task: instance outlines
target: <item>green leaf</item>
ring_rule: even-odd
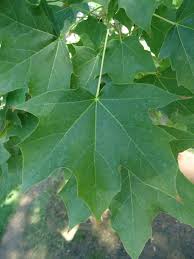
[[[145,73],[151,73],[155,72],[155,67],[150,53],[144,50],[142,46],[136,37],[128,37],[122,40],[116,39],[110,40],[109,44],[107,48],[106,56],[105,58],[104,73],[108,73],[114,83],[119,84],[125,84],[129,83],[133,81],[136,74],[140,72]]]
[[[0,203],[3,202],[9,193],[20,186],[22,182],[22,156],[17,144],[23,140],[32,133],[32,131],[36,128],[37,124],[37,118],[30,114],[25,114],[21,117],[19,117],[17,111],[14,112],[8,109],[4,109],[5,111],[5,116],[4,120],[6,121],[3,127],[2,136],[0,136]],[[31,120],[28,119],[31,118]]]
[[[0,136],[3,131],[5,127],[6,123],[6,114],[7,110],[4,108],[5,109],[0,109]]]
[[[128,17],[125,11],[123,10],[125,9],[119,9],[119,11],[115,14],[114,18],[119,21],[122,25],[126,26],[130,31],[131,29],[133,24],[132,23],[132,22]]]
[[[111,19],[111,18],[119,22],[120,22],[120,24],[125,26],[130,30],[133,25],[132,21],[129,18],[126,13],[124,9],[120,8],[119,10],[118,1],[116,0],[111,0],[108,11],[108,18]]]
[[[95,1],[91,1],[97,3],[100,5],[104,6],[106,10],[107,8],[108,10],[108,7],[110,0],[93,0]],[[91,2],[89,0],[86,1]]]
[[[168,67],[167,69],[163,70],[158,70],[155,75],[149,75],[145,76],[136,82],[144,83],[148,83],[153,84],[159,87],[172,93],[176,93],[176,94],[181,96],[181,95],[186,97],[187,95],[190,96],[191,96],[191,92],[184,88],[179,86],[178,85],[176,77],[176,73],[173,71]]]
[[[57,91],[48,93],[35,97],[23,105],[18,106],[18,108],[31,113],[38,117],[40,121],[38,126],[31,136],[22,143],[21,147],[24,158],[24,162],[23,177],[24,181],[23,186],[27,188],[49,176],[56,168],[65,167],[70,169],[76,175],[78,184],[78,194],[89,206],[94,214],[99,217],[104,210],[108,207],[113,197],[117,194],[120,189],[120,182],[119,169],[121,164],[129,164],[131,169],[140,177],[145,181],[172,194],[174,183],[174,175],[176,172],[176,164],[171,154],[169,143],[171,139],[164,131],[152,125],[148,115],[148,109],[164,106],[175,100],[175,96],[150,85],[141,85],[136,84],[122,87],[114,86],[106,88],[98,99],[87,92],[83,90]],[[131,111],[126,113],[123,111]]]
[[[21,0],[19,6],[16,0],[12,1],[12,5],[10,9],[9,1],[2,0],[0,4],[0,39],[1,43],[0,54],[1,63],[0,72],[0,93],[2,94],[20,88],[30,88],[30,95],[36,95],[51,90],[69,88],[72,68],[69,56],[64,40],[58,38],[54,31],[52,23],[47,15],[47,11],[44,3],[37,7],[33,7],[27,4],[25,0]]]
[[[9,108],[6,112],[6,124],[4,128],[3,135],[0,139],[0,203],[3,202],[10,193],[21,185],[22,181],[22,155],[20,149],[18,148],[18,144],[31,134],[37,126],[38,121],[36,117],[32,115],[27,113],[18,115],[18,111],[10,111]]]
[[[101,49],[103,46],[106,33],[106,29],[105,25],[93,17],[89,17],[88,19],[83,21],[79,23],[74,32],[80,36],[81,40],[80,46],[74,46],[74,52],[72,60],[74,72],[74,77],[73,88],[77,88],[82,87],[88,89],[91,93],[95,94],[97,86],[98,81],[97,80],[98,75],[99,77],[101,58]]]
[[[88,47],[80,46],[76,46],[75,49],[76,52],[72,59],[74,71],[75,79],[73,87],[76,88],[82,87],[88,89],[91,93],[95,93],[97,85],[97,81],[96,79],[99,74],[100,66],[100,54],[96,51]]]
[[[157,124],[167,125],[173,127],[184,130],[186,130],[194,132],[194,125],[193,121],[194,115],[194,100],[190,91],[182,87],[178,86],[178,85],[176,77],[176,73],[169,68],[165,70],[156,72],[156,75],[151,75],[144,77],[140,80],[137,82],[146,83],[150,83],[155,85],[159,87],[172,93],[175,93],[180,96],[180,100],[176,101],[177,102],[172,103],[160,110],[161,113],[158,120],[157,119]]]
[[[151,185],[147,184],[138,177],[134,171],[124,169],[122,173],[122,189],[111,204],[112,220],[112,225],[119,235],[127,252],[131,255],[133,259],[138,259],[147,241],[152,235],[152,230],[151,225],[154,218],[161,212],[165,212],[175,217],[186,224],[194,224],[193,212],[190,207],[193,206],[193,195],[194,187],[190,185],[190,192],[189,194],[191,199],[189,203],[184,190],[186,180],[182,177],[178,176],[179,191],[180,198],[177,199],[158,189]]]
[[[175,8],[173,9],[180,7],[181,4],[183,0],[159,0],[159,2],[158,0],[159,4],[167,6],[169,8]]]
[[[4,164],[8,159],[9,159],[10,155],[6,148],[4,147],[4,143],[8,142],[7,141],[6,139],[1,137],[0,140],[0,165]]]
[[[154,54],[158,55],[163,44],[168,31],[172,26],[172,25],[154,16],[152,20],[151,27],[151,33],[147,34],[148,33],[144,33],[144,38],[145,36],[146,41]],[[161,16],[172,21],[175,21],[176,19],[176,9],[166,8],[168,7],[162,6],[158,8],[156,13]]]
[[[106,33],[106,27],[103,23],[99,21],[95,18],[91,16],[89,16],[88,19],[83,21],[79,23],[75,30],[75,34],[76,32],[80,37],[83,45],[87,47],[89,47],[93,49],[98,49],[98,48],[103,46],[104,41]]]
[[[13,106],[18,104],[21,103],[25,102],[26,98],[26,89],[15,89],[17,90],[8,93],[6,99],[6,103],[8,106],[12,106],[13,108]]]
[[[26,0],[26,2],[34,6],[39,6],[41,1],[42,0]]]
[[[76,180],[74,176],[72,176],[65,185],[65,186],[60,193],[60,196],[64,202],[67,209],[68,216],[69,220],[69,228],[73,228],[76,225],[86,221],[89,217],[91,213],[90,212],[86,205],[84,203],[77,195],[77,185]]]
[[[91,2],[87,0],[0,0],[0,182],[0,204],[16,188],[22,185],[22,191],[27,189],[52,175],[61,182],[56,185],[67,208],[70,228],[86,220],[91,214],[99,218],[107,208],[111,209],[113,227],[118,233],[128,253],[134,258],[138,258],[146,241],[151,235],[151,224],[154,217],[160,212],[165,212],[188,224],[194,225],[193,212],[193,187],[178,171],[177,156],[180,151],[194,147],[194,100],[192,92],[194,91],[194,56],[193,52],[194,30],[194,4],[192,0],[95,0]],[[71,39],[76,33],[80,39],[75,44]],[[125,32],[123,25],[129,30]]]
[[[184,130],[177,129],[172,127],[165,127],[165,130],[174,137],[174,139],[171,144],[173,152],[176,158],[178,156],[178,152],[179,153],[194,147],[194,134],[188,131]]]
[[[193,100],[192,96],[181,96],[181,100],[175,103],[170,105],[163,109],[164,113],[167,114],[167,115],[171,122],[170,125],[178,129],[185,130],[190,132],[194,132],[194,120],[193,122],[194,116],[194,98]]]
[[[12,137],[12,141],[13,141],[15,145],[20,143],[21,142],[31,134],[37,126],[38,122],[38,121],[37,117],[27,113],[22,114],[17,112],[8,112],[7,115],[8,126],[6,132],[8,137]]]
[[[1,203],[12,190],[17,188],[20,184],[21,186],[22,178],[22,159],[21,155],[18,150],[13,151],[13,150],[9,153],[11,153],[11,156],[8,161],[1,165],[0,166],[0,201]]]
[[[62,34],[68,33],[72,26],[74,27],[76,22],[78,12],[81,12],[85,14],[88,14],[89,10],[88,4],[86,3],[82,3],[82,1],[59,1],[47,0],[47,5],[48,3],[47,9],[50,13],[51,18],[52,18],[55,29],[59,34],[64,33]]]
[[[193,215],[192,209],[194,202],[193,196],[194,188],[193,184],[186,179],[182,173],[179,173],[177,177],[177,190],[180,196],[180,199],[183,204],[188,208],[189,214]],[[187,223],[185,224],[192,224],[193,226],[192,220],[185,218],[187,219],[183,219],[183,217],[181,221]]]
[[[118,0],[119,6],[121,8],[125,9],[125,10],[127,14],[133,22],[139,26],[143,29],[147,31],[151,28],[150,27],[152,16],[158,4],[158,1],[156,0],[148,0],[150,1],[144,0],[138,0],[138,2],[135,0]]]
[[[194,77],[194,55],[192,49],[193,49],[194,33],[194,2],[191,0],[184,0],[183,4],[177,13],[176,23],[172,27],[169,32],[162,47],[160,54],[160,57],[165,58],[169,57],[171,61],[171,65],[173,70],[175,70],[177,74],[178,84],[184,86],[193,92],[194,92],[194,83],[193,85]]]

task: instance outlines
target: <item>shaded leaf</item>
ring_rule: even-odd
[[[186,95],[190,96],[191,94],[192,93],[183,87],[179,86],[176,77],[176,73],[169,68],[168,68],[164,70],[159,70],[154,74],[156,75],[148,75],[143,77],[139,80],[136,81],[138,82],[145,83],[149,83],[157,86],[172,93],[176,93],[178,95]]]
[[[13,150],[9,153],[11,153],[11,156],[8,161],[1,165],[0,166],[0,202],[2,202],[11,191],[15,189],[21,185],[22,179],[22,159],[21,155],[18,150],[13,151]]]
[[[149,34],[145,33],[144,32],[144,36],[147,42],[153,53],[154,53],[157,55],[158,55],[162,46],[164,42],[164,40],[168,32],[168,31],[172,26],[172,25],[154,16],[152,20],[151,27],[151,31]],[[156,13],[161,16],[172,21],[175,21],[176,17],[176,9],[166,8],[168,7],[162,6],[158,8]]]
[[[6,148],[4,147],[4,143],[8,142],[7,141],[6,138],[3,137],[3,139],[1,136],[0,141],[0,165],[4,164],[8,159],[9,159],[10,155]]]
[[[34,6],[39,6],[41,1],[42,0],[26,0],[26,2]]]
[[[9,106],[13,106],[18,104],[21,103],[25,102],[26,98],[26,89],[15,89],[17,90],[8,93],[6,99],[6,104]]]
[[[52,18],[55,30],[59,34],[63,33],[65,36],[65,33],[69,32],[69,31],[73,25],[74,26],[76,22],[78,13],[81,12],[85,14],[88,14],[89,10],[88,4],[86,3],[81,3],[84,1],[59,1],[47,0],[47,5],[48,3],[47,9],[49,13],[50,11],[51,20]]]

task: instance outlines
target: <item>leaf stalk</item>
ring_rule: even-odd
[[[159,15],[155,14],[154,15],[154,16],[172,25],[174,26],[178,23],[176,23],[165,18]]]
[[[108,27],[106,34],[104,45],[103,51],[101,64],[99,78],[97,88],[96,95],[96,99],[99,95],[100,91],[100,87],[102,78],[104,63],[106,51],[108,41],[109,33],[109,29]]]

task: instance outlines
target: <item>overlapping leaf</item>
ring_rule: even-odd
[[[157,86],[172,93],[176,93],[178,95],[182,96],[182,99],[186,99],[192,96],[192,93],[187,89],[181,86],[178,86],[177,78],[176,77],[176,73],[169,67],[165,68],[167,69],[160,69],[153,75],[149,75],[145,76],[139,80],[136,81],[140,82],[144,82],[156,85]]]
[[[6,111],[5,109],[1,109],[0,112],[0,169],[1,167],[1,166],[5,164],[10,157],[10,153],[8,151],[5,146],[6,142],[8,141],[5,134],[4,135],[4,131],[6,126]]]
[[[176,157],[178,154],[178,153],[186,150],[189,149],[194,146],[194,134],[186,130],[181,130],[174,128],[173,128],[170,127],[165,129],[175,138],[171,143],[173,151]]]
[[[103,23],[99,21],[95,18],[91,16],[89,16],[88,19],[81,22],[76,26],[75,31],[80,37],[83,45],[87,47],[89,47],[93,49],[97,49],[101,47],[103,47],[103,45],[106,33],[106,27]]]
[[[150,1],[144,0],[139,0],[138,2],[135,0],[127,1],[129,0],[118,0],[119,6],[121,8],[125,9],[126,12],[133,22],[142,28],[148,31],[150,27],[152,16],[157,6],[159,1],[155,0],[148,0]]]
[[[80,0],[76,1],[64,1],[60,0],[56,1],[50,0],[46,0],[47,4],[48,4],[47,9],[50,15],[51,20],[53,21],[53,25],[55,29],[56,32],[60,33],[62,32],[65,36],[65,33],[68,33],[71,28],[76,22],[78,13],[80,12],[84,14],[88,14],[89,10],[88,4],[86,3],[81,3],[85,1]]]
[[[89,17],[88,19],[79,23],[75,30],[75,31],[80,37],[81,46],[74,46],[75,50],[75,54],[74,54],[72,59],[74,71],[74,81],[73,88],[81,87],[85,88],[89,90],[93,93],[95,93],[97,85],[97,78],[99,75],[101,59],[101,54],[104,41],[106,33],[106,29],[105,25],[93,17]]]
[[[96,92],[97,82],[97,80],[96,80],[99,75],[100,68],[101,56],[99,52],[94,49],[89,48],[89,47],[82,46],[78,46],[74,48],[76,52],[72,59],[73,63],[75,79],[74,80],[74,85],[73,85],[75,88],[80,87],[86,88],[87,89],[94,93]]]
[[[119,235],[126,249],[133,259],[137,259],[143,249],[145,244],[152,234],[151,224],[153,220],[159,212],[165,212],[177,218],[182,222],[194,225],[193,210],[191,207],[194,201],[193,196],[194,187],[179,173],[177,182],[180,196],[176,199],[170,196],[151,185],[147,184],[139,178],[136,174],[129,170],[125,169],[122,174],[122,190],[116,197],[112,203],[111,207],[112,215],[112,225]]]
[[[72,69],[68,51],[65,45],[64,39],[59,39],[53,28],[53,26],[48,16],[47,17],[46,5],[42,4],[38,7],[34,7],[28,4],[25,0],[21,0],[19,6],[17,1],[9,1],[3,0],[0,4],[0,39],[1,43],[0,54],[1,63],[0,70],[0,94],[5,93],[20,88],[30,88],[30,95],[36,95],[49,90],[69,88]]]
[[[118,39],[114,39],[110,41],[107,50],[105,59],[104,72],[109,74],[114,83],[119,84],[125,84],[129,83],[133,81],[136,74],[140,72],[145,73],[151,73],[155,72],[155,67],[150,53],[144,50],[136,37],[128,37],[122,40]]]
[[[158,116],[161,118],[158,118],[157,123],[162,124],[163,124],[180,129],[189,131],[194,132],[194,125],[193,121],[194,115],[194,100],[192,95],[190,91],[187,89],[183,87],[178,86],[177,80],[176,77],[176,73],[174,72],[169,68],[164,71],[157,72],[156,75],[151,75],[143,78],[138,82],[144,82],[153,84],[165,90],[175,93],[180,96],[180,100],[173,103],[161,110],[162,112],[162,116]]]
[[[41,1],[42,0],[27,0],[25,1],[34,6],[39,6]]]
[[[6,139],[2,138],[0,138],[0,165],[4,164],[9,158],[10,156],[9,152],[8,152],[4,146],[4,144],[6,141]]]
[[[9,193],[20,186],[22,182],[22,155],[20,150],[17,144],[27,137],[36,128],[37,124],[37,118],[30,114],[25,113],[21,113],[10,109],[10,105],[16,105],[22,101],[23,103],[25,99],[21,98],[21,94],[20,90],[16,90],[18,91],[12,92],[5,97],[6,101],[5,100],[5,105],[1,111],[2,118],[2,122],[0,134],[0,203],[3,202]]]
[[[149,34],[145,33],[144,33],[146,41],[147,41],[153,53],[155,53],[157,56],[159,53],[161,48],[168,31],[172,26],[172,24],[170,24],[154,16],[152,20],[151,27],[151,31]],[[157,15],[161,15],[160,16],[170,20],[173,22],[176,18],[176,9],[168,8],[165,6],[160,6],[157,10]]]
[[[9,154],[11,154],[11,156],[9,160],[1,165],[0,166],[0,203],[3,201],[10,192],[20,186],[22,182],[22,157],[18,150],[16,150]]]
[[[184,0],[183,4],[177,13],[177,17],[176,21],[170,30],[166,38],[161,51],[160,56],[164,58],[165,57],[169,57],[171,61],[172,68],[176,71],[179,85],[182,85],[189,89],[193,92],[194,90],[194,56],[193,52],[194,32],[194,2],[191,0]]]
[[[109,4],[110,0],[94,0],[93,2],[97,3],[103,6],[107,9]],[[86,0],[88,1],[90,0]]]

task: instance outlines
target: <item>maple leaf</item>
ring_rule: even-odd
[[[160,57],[164,58],[169,57],[171,61],[172,68],[176,71],[177,75],[178,84],[184,86],[193,92],[194,91],[194,87],[193,83],[194,79],[194,55],[192,50],[193,46],[194,36],[194,2],[191,0],[184,0],[182,5],[180,9],[178,9],[177,14],[176,21],[172,23],[171,29],[167,35],[160,52]]]
[[[26,88],[26,93],[30,87],[30,95],[36,95],[50,90],[70,88],[70,80],[72,71],[72,67],[69,55],[64,40],[58,37],[48,16],[46,6],[42,3],[37,7],[33,7],[24,0],[21,0],[19,6],[17,0],[11,1],[2,0],[0,4],[0,24],[1,28],[0,33],[0,39],[1,43],[0,54],[1,63],[0,72],[0,93],[4,94],[19,88]]]
[[[24,156],[23,183],[25,188],[29,187],[47,177],[57,168],[63,167],[68,168],[76,175],[78,184],[78,192],[80,197],[84,199],[97,217],[108,207],[113,197],[117,194],[120,189],[120,183],[119,166],[123,163],[129,163],[135,172],[149,182],[156,186],[160,185],[163,190],[173,193],[174,179],[174,167],[176,168],[168,143],[171,139],[167,134],[152,124],[148,114],[148,109],[163,106],[177,99],[175,96],[150,85],[133,85],[120,87],[114,86],[105,89],[98,99],[84,90],[54,91],[36,97],[30,100],[23,105],[20,105],[16,108],[32,113],[40,119],[38,127],[29,138],[24,141],[21,146],[22,152]],[[160,154],[156,157],[156,153],[160,147]],[[171,174],[168,178],[166,178],[170,170]],[[125,113],[122,111],[129,111]]]
[[[134,173],[125,167],[122,173],[122,190],[114,199],[110,207],[112,215],[112,225],[113,227],[119,235],[127,252],[131,255],[133,259],[138,259],[148,239],[152,237],[152,229],[151,225],[154,218],[161,212],[165,212],[175,217],[182,222],[194,225],[193,213],[191,209],[193,202],[193,193],[194,189],[193,185],[188,182],[180,172],[177,178],[178,191],[177,197],[173,197],[153,186],[145,183]]]
[[[118,0],[119,6],[121,8],[125,9],[125,10],[127,14],[133,22],[142,28],[148,31],[150,27],[152,16],[158,4],[158,1],[156,0],[148,0],[150,1],[144,0],[138,0],[138,2],[135,0],[129,0],[131,1],[125,0]]]

